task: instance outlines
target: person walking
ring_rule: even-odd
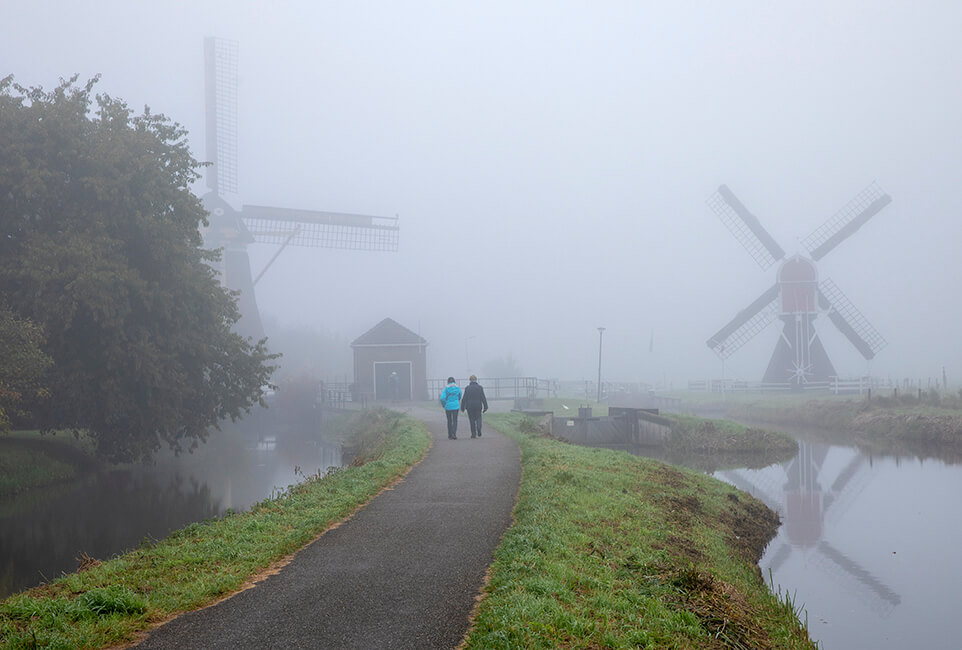
[[[445,411],[447,421],[448,439],[456,439],[459,409],[462,395],[462,391],[455,381],[454,377],[449,377],[447,381],[447,385],[440,395],[440,402]]]
[[[464,390],[461,402],[461,412],[467,411],[471,432],[471,438],[481,437],[482,421],[482,412],[488,411],[488,405],[483,387],[477,381],[477,377],[472,374],[469,379],[470,383]]]

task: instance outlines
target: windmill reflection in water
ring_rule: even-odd
[[[901,601],[901,597],[868,570],[836,547],[826,538],[825,523],[827,515],[836,520],[844,516],[845,512],[871,480],[867,457],[856,450],[851,450],[854,455],[841,469],[827,479],[832,481],[827,488],[823,487],[823,467],[830,450],[842,451],[839,447],[799,440],[799,453],[789,462],[754,471],[741,469],[717,472],[717,476],[757,498],[779,513],[782,519],[782,529],[763,559],[762,568],[776,573],[793,553],[805,553],[806,560],[881,617],[887,616]]]

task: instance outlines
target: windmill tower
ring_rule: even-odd
[[[210,191],[202,199],[210,214],[205,240],[207,247],[222,249],[221,280],[227,288],[239,292],[238,305],[242,316],[237,331],[256,340],[264,336],[253,287],[287,246],[298,246],[395,252],[398,246],[398,219],[354,214],[250,205],[244,205],[236,211],[224,196],[237,194],[237,87],[238,47],[235,41],[206,37],[205,44],[206,156],[211,165],[207,168],[206,183]],[[255,277],[252,273],[247,247],[254,243],[276,244],[279,248],[267,264]]]
[[[796,254],[786,259],[786,254],[755,217],[724,184],[707,200],[708,204],[764,271],[781,261],[776,276],[776,283],[746,307],[706,342],[723,361],[777,319],[783,321],[782,332],[763,378],[764,383],[787,384],[798,389],[809,383],[829,381],[836,373],[813,325],[818,314],[824,314],[868,361],[887,343],[829,278],[819,281],[816,263],[856,231],[890,202],[891,198],[872,183],[803,241],[810,257]]]

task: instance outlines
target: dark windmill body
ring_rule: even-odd
[[[253,287],[287,246],[295,246],[396,252],[398,245],[398,219],[364,215],[248,205],[236,210],[224,197],[238,193],[237,175],[237,42],[209,37],[205,39],[206,123],[207,185],[210,191],[202,198],[210,214],[205,242],[208,247],[223,249],[219,270],[224,286],[238,293],[238,305],[242,317],[237,330],[244,335],[259,339],[264,335]],[[253,243],[277,244],[279,248],[264,268],[255,277],[252,273],[247,247]]]
[[[886,342],[830,279],[820,280],[816,263],[892,201],[873,183],[865,189],[802,242],[810,257],[797,254],[786,259],[785,253],[750,211],[723,184],[708,200],[709,205],[764,271],[780,261],[775,283],[707,341],[708,346],[725,360],[775,320],[782,320],[782,331],[763,378],[765,384],[787,384],[794,388],[830,381],[837,373],[813,325],[818,315],[825,314],[866,360],[871,360]]]

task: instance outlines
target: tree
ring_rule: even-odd
[[[491,378],[500,378],[519,377],[523,376],[523,370],[510,352],[503,357],[499,357],[490,360],[483,364],[482,369],[485,376]]]
[[[42,329],[34,323],[18,319],[12,311],[0,306],[0,378],[0,432],[8,430],[11,418],[25,415],[22,409],[23,396],[27,395],[35,400],[45,397],[48,393],[41,383],[44,372],[53,361],[41,349],[43,338]]]
[[[148,108],[136,117],[123,102],[104,95],[91,96],[97,77],[79,87],[74,76],[50,92],[15,84],[11,76],[0,81],[0,294],[19,316],[43,325],[48,336],[43,349],[54,361],[44,378],[52,396],[45,408],[34,411],[35,424],[45,430],[66,428],[92,436],[102,456],[117,461],[145,458],[166,443],[176,451],[195,447],[223,418],[237,419],[261,400],[273,369],[265,340],[255,343],[231,331],[239,316],[234,297],[221,286],[209,263],[218,257],[203,248],[199,227],[207,224],[205,209],[189,187],[198,177],[199,163],[189,154],[184,129]]]

